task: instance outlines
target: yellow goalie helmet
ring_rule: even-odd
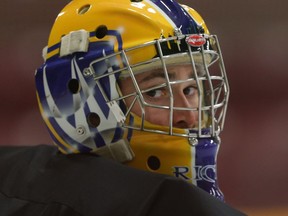
[[[136,168],[175,176],[191,182],[217,197],[224,199],[218,187],[216,171],[216,158],[220,143],[219,134],[223,129],[229,93],[229,88],[218,40],[216,36],[210,34],[202,18],[194,9],[171,0],[73,0],[60,12],[52,28],[47,47],[43,49],[44,63],[37,71],[35,76],[38,102],[42,116],[54,142],[63,153],[93,153],[107,157]]]

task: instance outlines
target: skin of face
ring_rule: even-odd
[[[148,106],[144,106],[145,115],[145,119],[151,123],[164,126],[169,126],[169,121],[170,109],[161,109],[149,106],[150,105],[163,106],[169,107],[171,98],[169,88],[164,84],[168,82],[164,74],[163,69],[156,69],[135,75],[135,78],[142,93],[144,101]],[[195,80],[186,80],[193,77],[193,71],[191,65],[176,66],[171,66],[167,67],[167,70],[170,83],[174,81],[180,80],[180,83],[172,84],[171,87],[174,107],[179,108],[197,108],[199,103],[198,88]],[[178,128],[194,128],[198,120],[198,112],[190,110],[179,110],[175,109],[173,113],[172,126]],[[135,92],[135,86],[130,76],[119,81],[119,86],[123,96],[130,94]],[[131,111],[140,117],[142,114],[142,110],[139,102],[134,104]],[[133,96],[125,98],[126,107],[130,107],[134,98]],[[150,89],[156,86],[159,87],[155,89]]]

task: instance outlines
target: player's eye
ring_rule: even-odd
[[[167,92],[165,88],[161,88],[157,89],[151,90],[145,93],[146,95],[152,98],[159,98],[167,95]]]
[[[183,89],[183,91],[184,95],[188,96],[192,96],[193,95],[197,92],[197,87],[193,86],[189,86]]]

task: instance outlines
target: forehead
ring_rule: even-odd
[[[138,82],[139,83],[146,82],[157,78],[161,78],[165,79],[166,75],[166,73],[171,81],[172,80],[181,80],[185,79],[192,78],[193,74],[193,69],[191,65],[191,64],[187,65],[177,65],[169,66],[166,68],[167,70],[167,74],[164,68],[160,68],[147,71],[141,73],[136,75],[135,76]]]

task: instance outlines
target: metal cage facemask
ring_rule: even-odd
[[[90,67],[86,69],[86,76],[92,76],[106,101],[121,126],[125,128],[156,133],[193,138],[214,137],[218,136],[221,130],[223,129],[229,93],[229,88],[221,53],[216,35],[200,35],[185,35],[163,39],[153,41],[109,55],[91,62]],[[174,104],[174,100],[173,88],[177,85],[191,85],[188,83],[193,83],[197,89],[198,105],[191,107],[179,107]],[[197,124],[192,128],[178,128],[173,125],[173,116],[175,111],[184,111],[197,113]],[[154,71],[152,70],[162,71],[163,81],[154,86],[151,86],[147,89],[142,89],[137,80],[137,76]],[[164,110],[162,112],[169,112],[168,116],[169,120],[167,126],[159,125],[145,120],[147,107]],[[171,80],[169,76],[169,67],[179,67],[185,65],[190,66],[193,73],[190,78],[183,80]],[[128,76],[130,79],[128,85],[132,85],[134,90],[125,95],[121,89],[117,92],[111,92],[112,87],[107,88],[105,80],[109,79],[122,80],[122,86]],[[148,92],[160,90],[164,88],[170,103],[166,104],[157,104],[147,101],[144,95]],[[133,58],[135,54],[148,52],[155,49],[157,53],[157,57],[143,61]],[[167,54],[165,51],[165,46],[174,46],[177,45],[177,52]],[[141,111],[136,118],[133,110],[135,105],[139,106]],[[127,106],[126,98],[131,98],[132,102]],[[115,83],[114,89],[119,90],[119,86]],[[206,46],[213,47],[213,49],[208,49],[204,47]],[[99,68],[106,68],[101,72]],[[107,69],[107,73],[103,72]]]

